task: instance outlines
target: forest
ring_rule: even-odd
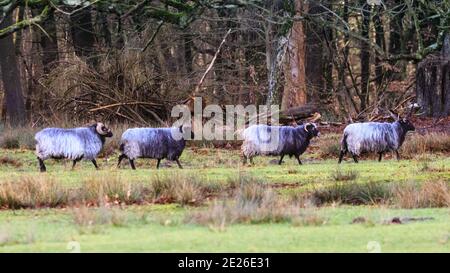
[[[91,120],[119,123],[126,122],[142,125],[155,124],[170,124],[170,110],[174,105],[187,104],[194,96],[201,96],[205,104],[232,105],[279,105],[282,110],[302,106],[300,116],[304,117],[319,111],[325,120],[345,122],[376,119],[381,109],[403,110],[408,103],[415,101],[420,103],[426,115],[442,118],[450,113],[449,87],[450,5],[449,1],[377,1],[300,1],[294,0],[260,1],[256,0],[150,1],[127,1],[37,0],[17,1],[1,0],[0,7],[2,11],[0,29],[0,52],[2,85],[0,85],[1,116],[3,123],[17,126],[26,124],[41,125],[69,120],[82,123]],[[427,81],[428,76],[436,80],[432,82]]]

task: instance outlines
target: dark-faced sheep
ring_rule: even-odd
[[[183,133],[183,127],[174,127],[170,128],[134,128],[126,130],[123,134],[121,139],[120,148],[121,155],[119,156],[118,167],[123,159],[128,158],[132,169],[136,169],[135,167],[134,160],[138,158],[148,158],[157,159],[157,168],[159,168],[162,159],[166,159],[176,161],[179,167],[182,168],[179,158],[184,150],[186,142],[186,139]]]
[[[320,135],[316,125],[313,123],[309,123],[295,127],[289,126],[278,126],[258,125],[254,125],[244,130],[243,135],[244,140],[241,148],[244,159],[244,164],[246,164],[248,158],[252,164],[253,163],[252,158],[259,155],[282,156],[277,164],[281,164],[285,155],[294,156],[297,160],[299,164],[301,164],[300,155],[303,154],[309,145],[312,138]]]
[[[347,152],[350,152],[353,158],[355,163],[358,163],[358,157],[361,153],[368,152],[378,153],[379,157],[377,161],[381,161],[384,152],[395,151],[398,160],[400,160],[400,156],[398,151],[403,143],[407,132],[416,130],[414,126],[409,119],[410,113],[407,117],[403,118],[391,112],[391,114],[395,120],[393,123],[385,122],[374,122],[354,123],[349,125],[344,129],[344,133],[341,142],[341,149],[338,163],[340,163]]]
[[[91,160],[97,170],[96,157],[102,149],[105,142],[105,137],[112,137],[112,132],[102,123],[99,122],[88,127],[83,127],[67,129],[59,128],[47,128],[40,131],[35,135],[36,145],[36,153],[41,172],[46,172],[46,167],[43,161],[49,158],[58,159],[69,159],[73,161],[72,170],[78,161],[82,160]]]

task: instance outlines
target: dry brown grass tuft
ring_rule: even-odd
[[[37,129],[29,127],[19,127],[17,128],[10,128],[6,129],[1,133],[0,140],[0,148],[9,149],[20,149],[18,148],[34,150],[35,146],[34,134],[36,133]]]
[[[326,134],[317,139],[316,145],[319,147],[319,153],[322,158],[337,158],[339,157],[340,149],[340,144],[341,136],[337,134]]]
[[[224,230],[227,225],[238,223],[247,223],[251,224],[262,223],[275,223],[286,222],[295,223],[295,225],[304,225],[324,223],[319,216],[306,213],[301,213],[300,208],[297,203],[284,198],[272,190],[264,184],[251,182],[242,184],[235,190],[234,197],[230,200],[224,199],[221,201],[215,201],[206,211],[197,211],[187,215],[185,221],[192,223],[209,226],[212,230]]]
[[[66,205],[68,204],[69,196],[69,190],[62,187],[57,182],[50,178],[42,176],[35,177],[29,176],[23,176],[18,179],[10,180],[4,182],[0,184],[0,207],[5,207],[9,209],[31,208],[48,207],[56,207]]]
[[[178,175],[166,175],[151,177],[150,181],[142,182],[129,182],[124,178],[117,175],[109,175],[101,177],[93,177],[85,179],[80,187],[74,188],[63,187],[52,178],[44,175],[35,177],[29,176],[23,176],[0,183],[0,208],[16,209],[21,208],[56,207],[77,205],[99,206],[141,204],[146,203],[177,203],[183,206],[188,205],[197,205],[202,203],[206,199],[222,192],[226,187],[218,182],[212,182],[201,176],[193,175]]]
[[[333,180],[338,182],[341,181],[351,181],[356,180],[359,176],[359,172],[354,170],[342,171],[340,168],[333,170],[330,176]]]
[[[429,153],[450,153],[450,134],[438,133],[431,133],[424,135],[415,134],[408,136],[403,144],[401,149],[401,153],[402,157],[407,158],[413,158],[419,155]]]
[[[83,181],[83,183],[77,195],[77,201],[81,201],[85,203],[100,205],[105,203],[124,204],[138,204],[143,202],[148,199],[148,190],[146,190],[142,183],[131,183],[126,181],[118,176],[110,175],[112,176],[90,178]]]
[[[217,182],[213,182],[202,176],[181,174],[178,173],[174,175],[157,175],[151,182],[150,190],[154,202],[159,203],[169,203],[174,202],[184,206],[185,205],[197,205],[202,203],[207,198],[219,194],[224,188],[224,186]]]
[[[306,193],[305,194],[314,204],[319,205],[334,203],[338,203],[354,205],[388,204],[391,198],[392,194],[389,183],[377,182],[370,182],[362,184],[353,182],[335,182],[330,186],[320,187]]]

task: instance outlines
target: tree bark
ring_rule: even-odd
[[[390,16],[389,29],[389,53],[392,55],[398,55],[406,53],[405,44],[404,38],[403,19],[405,15],[404,8],[402,5],[405,2],[401,0],[392,0],[392,15]],[[393,79],[400,80],[402,79],[404,75],[406,70],[406,66],[405,62],[401,60],[397,62],[396,66],[400,68],[400,73],[393,73]],[[396,62],[391,62],[392,66]]]
[[[26,120],[25,106],[22,91],[21,80],[15,53],[15,48],[12,34],[0,39],[0,67],[2,74],[3,86],[5,90],[6,114],[9,118],[10,125],[14,127],[24,125]],[[0,29],[5,28],[13,23],[11,15],[7,15],[6,17],[0,25]]]
[[[416,76],[416,95],[418,104],[422,107],[422,111],[428,116],[435,117],[444,117],[450,115],[450,56],[448,55],[444,57],[431,56],[422,61],[418,66]]]
[[[373,21],[375,29],[375,37],[376,43],[382,50],[386,50],[385,49],[384,28],[382,18],[381,16],[382,8],[381,6],[375,6],[374,11],[375,15],[374,13]],[[383,69],[379,54],[376,54],[375,59],[375,75],[377,86],[381,85],[383,81]]]
[[[281,110],[283,110],[296,106],[304,105],[307,101],[306,87],[305,56],[305,38],[303,24],[302,20],[296,20],[293,24],[289,37],[288,46],[286,57],[285,74],[285,84],[281,106]],[[297,16],[300,16],[305,8],[302,0],[295,0],[295,12]]]
[[[324,48],[321,37],[323,33],[322,27],[311,23],[305,24],[305,34],[306,38],[305,42],[306,46],[305,67],[306,71],[305,71],[307,86],[307,100],[310,102],[318,102],[319,98],[323,98],[324,88],[324,65],[323,60],[324,52]],[[321,13],[325,11],[323,7],[314,2],[310,2],[309,5],[308,14],[313,16]]]

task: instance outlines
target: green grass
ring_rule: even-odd
[[[127,209],[128,223],[122,228],[104,224],[89,232],[80,232],[74,224],[70,212],[66,210],[6,211],[0,213],[0,234],[7,232],[14,239],[0,247],[0,252],[68,252],[67,245],[70,241],[79,241],[82,252],[120,252],[124,251],[167,252],[185,251],[190,252],[243,252],[301,252],[305,251],[324,252],[368,252],[367,245],[370,241],[380,242],[382,252],[432,251],[445,252],[450,251],[450,214],[448,209],[395,210],[382,208],[358,207],[322,208],[315,211],[328,219],[324,226],[295,226],[288,223],[251,225],[247,224],[231,225],[221,232],[210,228],[191,224],[184,224],[179,220],[185,209],[169,206],[155,205],[153,206],[131,207]],[[399,225],[393,224],[387,225],[382,222],[395,216],[404,217],[433,217],[433,220]],[[372,220],[374,224],[351,224],[352,220],[360,215]]]
[[[22,166],[12,169],[10,165],[0,165],[0,181],[7,178],[18,177],[25,174],[51,176],[65,185],[73,186],[79,184],[84,178],[101,176],[105,174],[112,174],[125,177],[131,181],[146,181],[149,175],[162,174],[171,174],[175,172],[200,175],[219,181],[225,181],[230,175],[234,175],[239,172],[248,174],[255,177],[264,179],[271,183],[293,183],[302,185],[332,182],[331,173],[339,168],[345,171],[353,170],[359,173],[357,181],[382,181],[391,182],[413,180],[418,181],[444,179],[450,179],[450,157],[433,157],[427,164],[431,167],[439,168],[447,171],[421,171],[423,163],[416,160],[404,160],[398,161],[389,159],[378,162],[371,160],[362,160],[358,165],[349,160],[338,165],[335,160],[324,160],[314,159],[307,155],[303,161],[304,165],[298,166],[295,159],[285,158],[282,166],[271,163],[276,158],[266,157],[256,157],[254,166],[242,166],[238,151],[204,149],[195,151],[187,149],[180,159],[185,169],[179,170],[174,162],[164,161],[161,169],[156,170],[156,160],[137,159],[137,171],[132,171],[125,159],[120,170],[116,168],[116,163],[117,156],[98,160],[101,170],[96,172],[90,161],[83,161],[78,164],[75,171],[71,171],[71,162],[50,160],[46,161],[48,173],[44,174],[39,173],[37,160],[32,152],[27,150],[0,150],[0,153],[22,162]]]
[[[307,208],[326,220],[325,224],[317,226],[296,225],[290,222],[255,224],[231,224],[222,229],[184,222],[185,216],[194,211],[206,209],[208,202],[200,206],[182,206],[175,204],[159,205],[155,204],[117,208],[123,218],[123,224],[117,226],[112,224],[94,224],[88,227],[76,225],[72,208],[54,209],[0,210],[0,252],[68,252],[67,245],[70,241],[80,242],[82,252],[148,251],[153,252],[175,252],[179,251],[202,252],[210,251],[251,252],[367,252],[367,244],[371,241],[380,242],[382,252],[450,252],[450,208],[434,208],[403,210],[386,207],[354,206]],[[428,155],[423,159],[396,161],[388,158],[380,163],[373,160],[363,160],[357,165],[349,159],[339,166],[336,159],[320,160],[316,153],[302,156],[303,166],[298,166],[295,159],[285,158],[283,166],[276,165],[271,157],[257,157],[254,166],[242,166],[238,151],[218,149],[187,149],[180,159],[185,169],[179,170],[174,162],[164,163],[160,170],[155,170],[156,160],[137,160],[138,171],[131,171],[126,161],[120,170],[116,168],[116,156],[98,159],[101,171],[95,171],[90,162],[80,162],[75,171],[71,171],[71,162],[47,160],[47,174],[39,174],[37,161],[32,151],[26,150],[0,150],[0,155],[18,161],[21,165],[0,164],[0,182],[18,179],[22,176],[50,177],[65,187],[78,187],[89,177],[105,177],[117,175],[127,181],[145,184],[152,176],[159,175],[175,176],[176,174],[201,175],[207,180],[226,184],[230,177],[242,173],[261,180],[274,187],[275,191],[286,196],[310,189],[335,184],[333,176],[338,168],[345,173],[352,171],[358,174],[352,182],[358,183],[377,182],[401,182],[450,181],[450,157]],[[434,217],[432,220],[396,225],[382,223],[393,217]],[[352,219],[363,216],[368,221],[364,224],[352,224]]]

